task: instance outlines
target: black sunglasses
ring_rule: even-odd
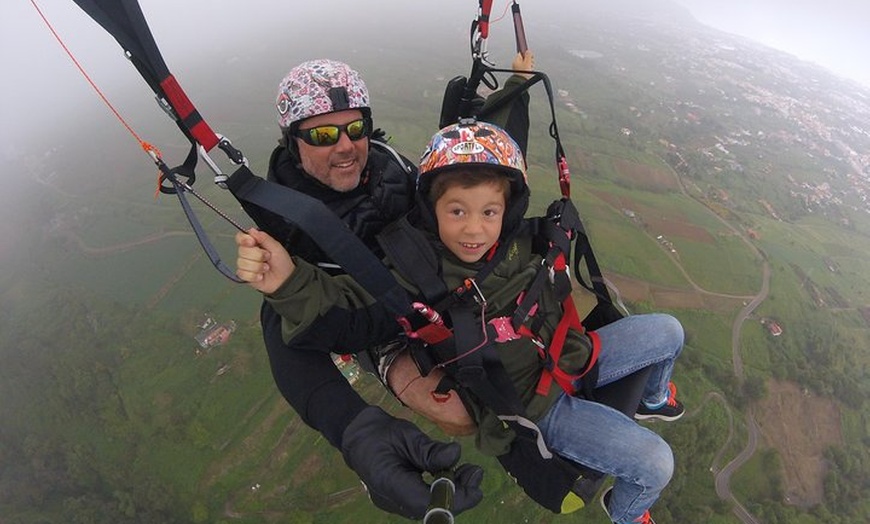
[[[298,129],[292,134],[311,146],[322,147],[335,145],[339,140],[342,132],[346,134],[351,141],[356,141],[369,136],[372,129],[372,122],[370,118],[362,118],[348,123],[344,125],[336,125],[332,124],[319,126],[308,129]]]

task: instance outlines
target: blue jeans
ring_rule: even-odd
[[[561,456],[615,477],[609,508],[614,523],[630,523],[651,507],[671,478],[674,464],[671,449],[659,435],[637,424],[632,418],[608,406],[567,395],[563,393],[538,424],[550,449]],[[652,405],[665,401],[675,360],[683,348],[684,336],[682,326],[673,316],[662,314],[647,314],[626,317],[597,330],[601,343],[598,386],[605,385],[647,366],[653,366],[642,399]]]

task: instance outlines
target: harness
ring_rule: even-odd
[[[384,230],[378,240],[394,267],[420,291],[421,301],[412,303],[412,312],[397,319],[410,340],[417,342],[409,345],[414,360],[424,377],[437,367],[445,370],[445,376],[432,395],[435,401],[445,401],[451,391],[455,391],[466,405],[481,405],[492,411],[515,435],[510,451],[497,458],[533,500],[557,513],[571,512],[590,501],[603,481],[603,474],[563,459],[549,451],[536,425],[526,415],[523,404],[499,357],[500,344],[527,337],[537,350],[542,372],[534,393],[547,396],[554,383],[568,394],[593,399],[597,376],[597,358],[601,347],[597,334],[584,328],[587,319],[599,328],[595,318],[580,319],[571,294],[570,262],[573,248],[575,276],[587,287],[580,273],[580,260],[586,261],[587,271],[595,281],[602,281],[580,217],[570,198],[561,198],[550,205],[545,216],[525,219],[510,237],[502,239],[475,274],[454,289],[448,289],[440,275],[439,259],[424,233],[404,218]],[[481,285],[506,255],[518,234],[532,234],[532,251],[542,257],[542,264],[517,298],[514,310],[508,314],[485,320],[486,298],[481,291]],[[590,357],[581,370],[573,372],[559,368],[559,362],[569,331],[585,334],[590,340]],[[547,347],[538,334],[545,317],[536,313],[540,296],[548,286],[562,305],[562,315]],[[598,298],[600,310],[621,317],[613,306],[606,292]]]
[[[214,172],[216,185],[228,189],[263,229],[286,227],[288,222],[312,238],[325,255],[348,273],[376,299],[411,325],[410,334],[438,333],[443,339],[431,338],[431,347],[444,353],[439,361],[462,389],[471,392],[492,409],[517,434],[509,452],[497,458],[532,499],[556,513],[574,511],[593,498],[604,476],[559,458],[547,450],[536,427],[526,418],[498,357],[495,344],[515,336],[535,338],[535,286],[553,285],[557,290],[569,282],[563,303],[564,314],[558,332],[596,328],[622,316],[612,303],[581,223],[572,221],[576,212],[567,200],[570,175],[556,125],[551,86],[546,75],[537,71],[516,92],[521,93],[540,80],[549,94],[551,115],[550,136],[556,141],[556,163],[564,200],[545,221],[532,220],[524,224],[545,231],[551,229],[553,217],[558,217],[562,228],[559,234],[545,235],[541,254],[548,263],[544,276],[536,277],[511,316],[486,324],[482,330],[476,323],[476,311],[485,305],[485,298],[475,291],[475,282],[481,282],[505,253],[497,251],[481,271],[458,290],[442,290],[434,296],[450,301],[443,307],[436,298],[418,307],[364,243],[323,203],[296,190],[257,177],[248,169],[246,157],[225,137],[212,131],[165,64],[136,0],[73,0],[116,39],[156,96],[159,103],[192,145],[183,164],[170,169],[156,150],[139,141],[161,172],[160,192],[176,195],[199,240],[214,266],[230,279],[238,280],[223,262],[206,235],[185,196],[190,193],[243,231],[242,227],[217,210],[192,189],[198,157]],[[486,114],[476,103],[476,86],[492,77],[492,73],[508,71],[489,67],[485,62],[491,0],[480,0],[479,18],[472,28],[472,74],[452,80],[445,93],[441,116],[442,125],[472,115],[485,119]],[[581,323],[570,299],[569,247],[551,255],[551,248],[575,242],[573,269],[578,281],[597,296],[598,304]],[[561,344],[552,343],[548,349],[540,348],[543,373],[538,390],[549,389],[554,381],[561,387],[573,377],[558,368]],[[208,154],[219,148],[235,167],[232,175],[225,174]],[[513,6],[518,52],[525,47],[525,36],[516,1]],[[582,378],[584,388],[593,383],[594,358]],[[590,281],[584,283],[579,270],[579,261],[584,258]],[[444,310],[443,327],[433,320]],[[638,395],[625,395],[636,406]],[[475,348],[458,354],[456,348]],[[489,109],[493,112],[503,106],[495,105]]]
[[[448,290],[438,274],[437,257],[421,232],[404,219],[387,228],[379,237],[379,241],[395,267],[419,289],[425,302],[413,302],[413,314],[398,319],[408,338],[423,343],[413,345],[415,360],[424,376],[437,367],[453,369],[436,393],[441,394],[454,386],[455,375],[463,373],[472,354],[490,346],[526,337],[537,349],[542,371],[536,390],[538,395],[547,395],[554,382],[570,396],[579,393],[575,383],[585,377],[584,384],[596,384],[595,367],[600,347],[597,335],[584,329],[571,294],[572,289],[568,266],[570,244],[575,230],[583,226],[570,199],[561,199],[552,204],[546,216],[524,220],[521,229],[532,233],[536,252],[543,257],[542,264],[527,286],[517,297],[515,310],[510,314],[489,319],[481,326],[482,319],[469,321],[464,318],[485,311],[486,299],[478,286],[504,257],[512,243],[504,240],[491,254],[481,269],[456,289]],[[558,366],[567,335],[571,329],[590,338],[591,357],[579,373],[571,373]],[[539,333],[544,318],[536,315],[541,294],[547,286],[552,288],[558,301],[562,304],[562,316],[547,347]]]

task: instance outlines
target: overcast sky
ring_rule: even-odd
[[[870,46],[870,0],[674,0],[689,9],[700,22],[731,33],[741,35],[771,47],[785,51],[800,58],[820,65],[839,75],[858,81],[870,88],[870,60],[866,57]]]
[[[344,18],[362,19],[362,13],[377,10],[397,14],[396,24],[446,23],[444,17],[435,16],[434,9],[468,12],[468,16],[455,22],[466,28],[476,8],[474,0],[437,0],[426,2],[407,0],[380,0],[374,3],[351,0],[319,0],[315,2],[293,2],[285,0],[140,0],[141,5],[172,71],[198,53],[206,53],[214,43],[249,36],[239,48],[258,42],[250,32],[285,31],[289,42],[300,46],[317,44],[308,38],[294,38],[301,26],[324,28],[324,38],[340,38],[329,33],[339,11]],[[674,0],[686,7],[702,23],[749,38],[818,64],[839,75],[870,85],[870,61],[865,57],[870,45],[870,1],[859,0]],[[28,132],[28,126],[35,128],[51,123],[54,117],[63,113],[62,106],[88,95],[93,103],[96,98],[47,29],[29,0],[5,0],[0,21],[0,66],[4,72],[4,80],[0,85],[0,141]],[[120,57],[120,47],[70,0],[35,0],[85,67],[106,91],[117,85],[131,85],[150,97],[150,92],[131,67]],[[538,5],[572,1],[568,0],[528,0],[520,3],[528,17]],[[189,21],[193,34],[183,34],[177,30],[179,20]],[[509,0],[495,0],[494,16],[507,6]],[[363,23],[369,38],[376,38],[377,30]],[[409,18],[418,5],[420,14]]]

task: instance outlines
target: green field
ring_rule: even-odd
[[[376,510],[338,452],[288,407],[273,384],[258,322],[259,294],[222,277],[210,266],[172,195],[153,200],[155,173],[149,160],[116,128],[95,123],[94,134],[72,146],[63,141],[82,132],[82,116],[64,123],[8,167],[22,178],[19,193],[3,193],[0,300],[0,520],[5,524],[179,523],[296,524],[409,521]],[[629,24],[630,38],[601,21],[579,28],[566,18],[575,30],[538,26],[538,65],[552,76],[560,132],[572,170],[572,195],[606,275],[699,299],[657,308],[653,292],[627,302],[633,314],[664,310],[683,323],[687,342],[675,375],[689,414],[676,425],[649,424],[670,442],[677,458],[677,472],[654,512],[659,524],[699,522],[738,524],[730,503],[716,497],[713,476],[742,451],[747,441],[746,414],[764,398],[771,380],[798,385],[840,413],[842,440],[827,450],[822,503],[804,510],[785,500],[783,467],[787,457],[765,443],[730,482],[738,501],[767,524],[852,523],[870,519],[868,369],[870,362],[870,223],[836,158],[808,155],[782,137],[808,137],[768,108],[746,101],[740,83],[697,71],[683,40],[644,24]],[[444,82],[469,68],[461,30],[446,38],[441,30],[417,35],[412,28],[398,28],[403,47],[325,39],[323,52],[351,62],[367,74],[377,125],[387,130],[397,148],[414,161],[434,130]],[[200,106],[247,155],[259,175],[277,138],[271,104],[276,71],[307,56],[283,43],[274,50],[238,60],[216,84],[213,69],[202,63],[190,68],[192,92],[201,91]],[[555,516],[533,505],[491,457],[481,456],[465,438],[463,459],[485,466],[484,503],[456,519],[460,522],[606,523],[597,505],[574,517]],[[545,96],[539,86],[533,92],[530,156],[531,211],[540,214],[558,193]],[[183,139],[152,105],[137,122],[173,161],[186,154]],[[226,264],[234,266],[234,228],[196,201],[192,202]],[[204,317],[237,323],[230,343],[202,352],[193,337]],[[435,437],[444,437],[431,423],[415,418],[365,374],[356,385],[365,398],[414,421]],[[735,319],[762,290],[765,263],[770,269],[769,293],[739,328],[738,352],[743,367],[736,371],[732,350]],[[197,188],[233,217],[245,218],[231,196],[213,186],[203,166]],[[754,82],[801,97],[806,83],[786,84],[758,73]],[[828,183],[837,199],[817,205],[800,188]],[[580,60],[570,50],[607,49],[605,59]],[[736,137],[747,140],[719,154],[715,143]],[[502,62],[514,51],[502,43],[492,49]],[[764,325],[772,320],[783,326],[782,336],[773,337]],[[239,97],[228,104],[226,93],[251,93],[250,100]],[[720,44],[701,40],[711,50]]]

